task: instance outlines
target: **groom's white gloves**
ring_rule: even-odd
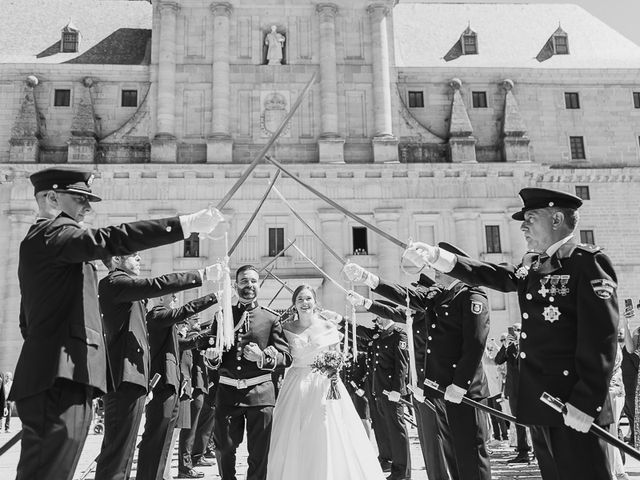
[[[416,266],[421,268],[428,266],[445,273],[450,272],[455,265],[456,261],[456,255],[436,246],[421,242],[412,242],[403,254],[403,257]]]
[[[566,425],[580,432],[585,433],[589,431],[595,419],[567,402],[565,405],[567,410],[563,414],[564,421]]]
[[[396,403],[400,401],[401,397],[401,395],[399,392],[395,391],[392,391],[387,394],[389,401]]]
[[[463,398],[467,391],[464,389],[454,384],[450,384],[446,389],[444,393],[444,400],[457,404],[461,404]]]
[[[224,221],[224,217],[218,209],[212,207],[190,214],[178,216],[183,231],[184,239],[188,238],[192,233],[207,234],[212,232],[220,222]]]
[[[370,287],[368,288],[374,289],[378,286],[379,282],[379,277],[370,272],[369,272],[360,266],[354,263],[348,262],[343,268],[343,272],[347,278],[351,281],[355,283],[361,283]]]
[[[372,304],[372,300],[369,299],[351,290],[347,294],[347,299],[353,306],[358,307],[363,307],[368,310]]]
[[[258,363],[263,361],[263,352],[257,344],[253,342],[249,342],[244,348],[243,351],[243,355],[246,360]]]

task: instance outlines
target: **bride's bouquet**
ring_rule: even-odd
[[[320,373],[327,376],[330,380],[330,384],[329,391],[326,398],[329,400],[340,399],[340,394],[338,388],[338,374],[345,364],[345,360],[343,355],[341,352],[334,350],[328,350],[317,355],[311,365],[312,371]]]

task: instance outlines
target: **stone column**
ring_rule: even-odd
[[[157,90],[158,94],[156,108],[157,115],[156,124],[156,134],[152,142],[151,153],[151,161],[158,162],[176,163],[177,159],[177,143],[175,135],[175,116],[176,64],[176,32],[177,14],[180,9],[179,3],[165,0],[160,2],[158,8],[160,19],[159,61],[157,68]]]
[[[320,209],[319,214],[322,236],[328,242],[330,247],[340,255],[343,248],[343,229],[344,215],[331,209]],[[331,305],[333,310],[342,311],[338,306],[344,304],[345,300],[342,291],[336,287],[333,283],[325,279],[323,283],[321,304],[326,305]],[[322,248],[322,263],[321,268],[331,277],[340,281],[342,266],[340,262],[329,253],[327,249]]]
[[[339,8],[334,4],[317,4],[316,10],[319,16],[320,46],[320,65],[321,79],[320,83],[321,93],[321,124],[322,132],[318,141],[319,149],[319,159],[320,163],[333,162],[344,162],[344,139],[339,136],[338,113],[337,78],[337,62],[335,38],[335,17]]]
[[[6,211],[10,227],[9,244],[6,249],[10,254],[5,257],[4,269],[5,273],[4,279],[3,300],[4,321],[0,328],[0,368],[12,370],[16,363],[23,340],[20,331],[18,322],[20,309],[20,291],[17,273],[19,256],[19,246],[28,229],[35,219],[34,210],[24,209]]]
[[[453,213],[453,217],[455,224],[455,239],[452,244],[462,249],[473,258],[477,258],[479,254],[479,246],[484,244],[483,238],[478,238],[478,220],[479,216],[478,212],[471,208],[462,208],[460,209],[455,209]]]
[[[462,83],[459,79],[455,78],[449,82],[449,86],[454,90],[453,95],[449,134],[449,144],[451,163],[473,163],[477,162],[475,149],[476,141],[472,134],[473,130],[462,96],[460,91]]]
[[[207,163],[232,163],[232,147],[233,143],[230,133],[229,121],[230,115],[230,69],[229,65],[230,53],[230,36],[229,19],[232,12],[232,4],[225,2],[211,4],[211,10],[213,14],[213,44],[212,89],[212,130],[210,135],[207,139]]]
[[[530,141],[524,121],[519,111],[519,107],[512,90],[514,86],[513,80],[506,79],[502,82],[502,86],[505,91],[505,101],[503,127],[503,153],[505,162],[531,162],[530,158],[529,145]]]
[[[398,248],[382,237],[378,237],[378,275],[387,281],[396,283],[400,281],[400,252]],[[398,223],[400,216],[400,210],[395,208],[382,208],[374,210],[374,217],[376,221],[376,226],[394,236],[398,237]]]
[[[169,244],[153,248],[145,252],[141,252],[142,262],[144,264],[150,265],[151,269],[151,276],[154,277],[174,272],[174,244]],[[168,209],[150,209],[148,218],[153,219],[157,219],[175,216],[178,213],[174,210]],[[183,245],[179,241],[179,248],[182,249]]]
[[[374,119],[374,136],[373,140],[374,162],[398,161],[398,142],[392,132],[392,124],[389,57],[389,51],[387,29],[387,17],[390,12],[389,7],[383,4],[370,4],[367,10],[370,16],[371,24],[372,58]]]
[[[38,162],[39,150],[39,140],[40,136],[37,112],[34,91],[39,82],[38,77],[31,75],[27,77],[23,90],[23,98],[20,111],[16,119],[11,133],[9,153],[9,163],[34,163]]]

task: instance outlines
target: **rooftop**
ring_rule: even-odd
[[[394,25],[395,59],[396,65],[401,68],[439,67],[497,67],[551,69],[578,68],[640,68],[640,47],[579,6],[568,4],[449,3],[429,3],[401,2],[393,9]],[[569,55],[554,55],[541,62],[536,58],[559,27],[568,35]],[[478,54],[470,55],[447,56],[468,27],[477,34]]]

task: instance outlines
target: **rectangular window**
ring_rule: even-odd
[[[475,35],[463,35],[463,50],[465,55],[473,54],[477,54],[477,39]]]
[[[590,200],[590,195],[589,186],[577,186],[575,187],[576,195],[577,196],[583,200]]]
[[[594,232],[593,230],[580,230],[580,239],[581,243],[595,245]]]
[[[409,105],[410,108],[422,108],[424,107],[424,103],[423,92],[421,91],[409,91],[408,93]]]
[[[273,257],[277,255],[284,247],[284,228],[268,228],[268,256]]]
[[[62,52],[78,52],[78,33],[72,32],[62,33]]]
[[[571,159],[574,160],[586,159],[584,145],[584,140],[582,136],[570,136]]]
[[[640,92],[633,92],[633,98],[634,108],[639,109],[640,109]]]
[[[565,103],[566,109],[580,109],[579,93],[577,92],[565,92]]]
[[[368,255],[368,248],[367,229],[364,227],[352,227],[353,247],[353,255]]]
[[[137,90],[122,90],[121,99],[121,107],[138,107],[137,100]]]
[[[564,35],[555,35],[554,38],[555,54],[568,54],[568,37]]]
[[[199,257],[199,237],[197,233],[192,233],[188,238],[184,240],[184,251],[183,256],[192,258]]]
[[[500,229],[498,225],[486,225],[485,228],[486,241],[487,249],[487,253],[501,253],[500,233]]]
[[[56,89],[54,93],[54,106],[66,107],[70,106],[70,95],[71,91],[68,89]]]
[[[486,92],[482,91],[476,91],[472,92],[472,102],[473,108],[487,108],[487,99]]]

